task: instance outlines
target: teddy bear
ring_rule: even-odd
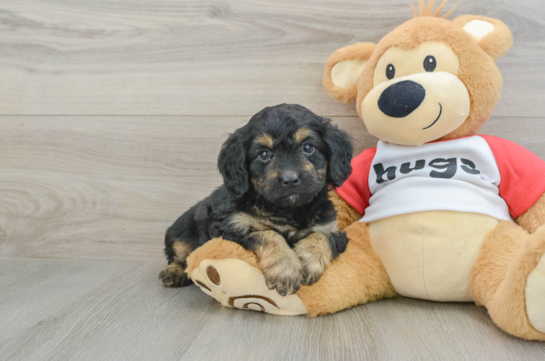
[[[446,1],[434,12],[434,0],[417,11],[413,8],[414,17],[390,32],[377,43],[358,43],[336,50],[329,59],[325,68],[323,83],[330,96],[344,103],[355,102],[357,111],[369,132],[379,139],[377,146],[364,151],[352,160],[352,176],[340,187],[328,193],[337,211],[338,228],[346,232],[349,241],[345,252],[335,259],[316,283],[304,286],[296,293],[283,297],[267,287],[254,254],[227,240],[214,239],[194,251],[187,260],[187,271],[194,283],[225,306],[282,315],[324,315],[383,298],[401,296],[437,301],[470,302],[486,307],[493,321],[503,330],[520,338],[545,341],[545,162],[521,146],[506,140],[476,133],[491,115],[500,97],[502,78],[494,60],[506,53],[512,45],[512,33],[502,21],[482,16],[464,15],[451,21],[439,15]]]

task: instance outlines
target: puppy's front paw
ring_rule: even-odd
[[[296,293],[301,286],[301,276],[302,266],[301,262],[295,254],[291,256],[282,257],[271,263],[262,269],[267,286],[270,289],[275,289],[280,295],[284,296]]]
[[[295,245],[295,252],[301,261],[303,267],[302,274],[302,284],[309,285],[318,281],[324,273],[325,269],[331,262],[331,251],[328,245],[327,240],[320,236],[312,236],[312,235],[302,240]]]
[[[303,285],[310,285],[316,282],[320,279],[323,274],[325,269],[325,265],[320,262],[310,261],[312,262],[305,262],[303,266],[303,270],[301,276]]]
[[[163,283],[166,287],[178,287],[190,284],[191,282],[188,275],[185,272],[184,268],[179,264],[175,263],[171,263],[166,269],[160,272],[159,278]]]

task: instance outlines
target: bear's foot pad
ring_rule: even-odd
[[[526,304],[527,314],[531,324],[538,331],[545,333],[545,254],[544,254],[534,269],[530,274],[527,280],[526,290]]]
[[[204,259],[191,273],[192,280],[202,291],[211,296],[226,307],[257,311],[280,315],[303,315],[307,313],[306,309],[301,300],[295,293],[284,297],[279,295],[275,290],[271,290],[267,287],[263,275],[258,269],[239,259],[222,259],[218,260]]]

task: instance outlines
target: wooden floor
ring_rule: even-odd
[[[169,289],[158,286],[156,275],[162,265],[155,262],[85,261],[70,261],[27,259],[1,259],[0,268],[0,330],[0,360],[9,360],[280,360],[541,360],[545,356],[543,343],[521,341],[500,331],[488,317],[485,310],[468,304],[447,304],[402,298],[375,302],[330,316],[314,318],[279,316],[225,308],[195,287]]]
[[[285,102],[298,103],[331,118],[355,137],[358,152],[377,142],[366,131],[351,105],[342,105],[327,96],[320,83],[325,60],[335,49],[359,41],[376,41],[412,15],[408,0],[258,0],[254,1],[200,0],[1,0],[0,5],[0,360],[116,360],[120,359],[207,360],[215,359],[390,360],[395,359],[544,360],[545,344],[517,340],[496,328],[483,309],[469,304],[443,304],[407,299],[380,301],[323,318],[281,317],[225,309],[194,287],[173,290],[163,288],[155,277],[163,266],[162,236],[173,220],[220,183],[215,161],[223,139],[263,107]],[[499,18],[512,28],[516,45],[497,63],[504,77],[503,96],[493,116],[481,132],[513,140],[545,158],[545,8],[540,0],[462,0],[453,16],[469,13]]]

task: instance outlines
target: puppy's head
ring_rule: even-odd
[[[232,134],[223,146],[218,159],[218,167],[224,179],[224,183],[233,195],[240,197],[251,190],[278,207],[300,206],[311,202],[319,192],[329,185],[339,187],[347,179],[351,172],[352,146],[348,135],[330,122],[330,120],[318,116],[300,105],[284,104],[264,109],[252,117],[249,123]]]

